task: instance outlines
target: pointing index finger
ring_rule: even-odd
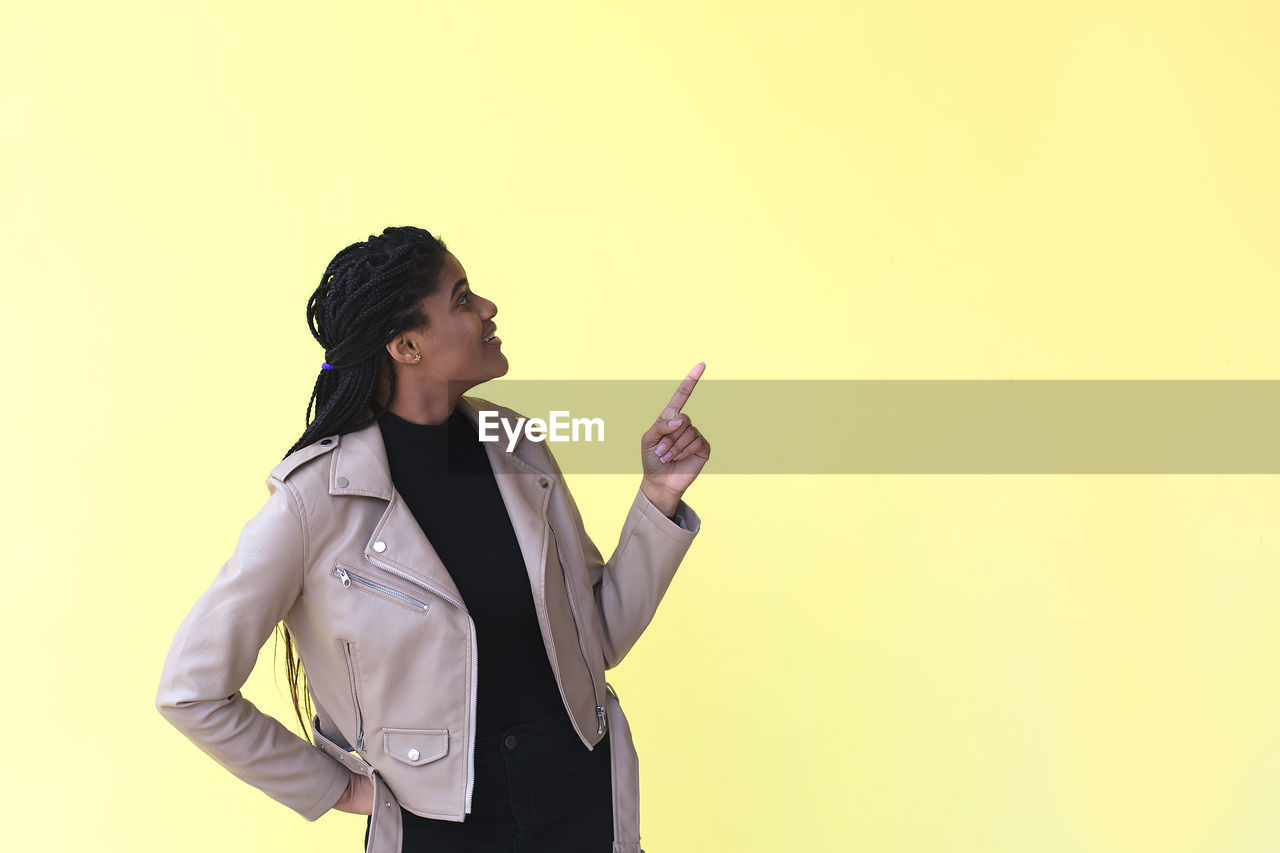
[[[679,413],[682,407],[687,401],[698,380],[705,370],[705,362],[699,362],[683,379],[664,410],[662,415],[663,419],[675,418]]]

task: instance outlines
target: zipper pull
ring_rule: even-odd
[[[335,574],[341,578],[344,588],[349,588],[351,584],[347,571],[341,567],[335,567]]]
[[[605,710],[602,706],[596,705],[596,712],[598,720],[598,725],[597,734],[603,733],[606,721]]]

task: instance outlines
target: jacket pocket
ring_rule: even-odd
[[[415,612],[426,615],[430,608],[430,596],[425,594],[413,595],[374,580],[364,571],[339,560],[335,565],[333,576],[347,589],[355,589],[368,593]]]
[[[338,639],[338,643],[341,648],[348,671],[350,689],[357,728],[357,736],[354,748],[356,752],[363,752],[364,746],[364,723],[361,702],[361,694],[358,662],[355,644],[349,640]]]
[[[449,740],[448,729],[422,729],[384,728],[384,751],[390,756],[410,766],[419,766],[436,760],[448,754]]]

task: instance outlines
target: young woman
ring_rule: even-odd
[[[709,458],[711,446],[680,410],[706,366],[700,363],[685,378],[640,441],[643,475],[612,557],[606,562],[590,538],[546,441],[480,442],[476,427],[480,411],[515,423],[517,412],[463,393],[509,369],[495,330],[496,304],[474,293],[459,262],[441,241],[422,229],[397,226],[337,253],[307,305],[308,323],[326,353],[307,411],[308,428],[267,478],[269,498],[240,534],[235,550],[177,630],[163,669],[155,704],[168,720],[228,770],[313,821],[331,809],[369,815],[364,841],[368,852],[527,851],[639,853],[637,756],[626,720],[604,673],[622,660],[649,622],[701,524],[682,496]],[[308,742],[256,708],[239,692],[273,626],[282,632],[294,709],[306,733],[299,688],[313,729]]]

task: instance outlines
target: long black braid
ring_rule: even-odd
[[[419,227],[390,227],[340,251],[328,265],[320,283],[307,302],[307,320],[313,336],[325,348],[324,360],[333,367],[320,369],[304,418],[305,430],[284,457],[324,436],[357,430],[376,420],[389,407],[395,392],[395,375],[385,346],[400,332],[424,327],[428,319],[418,306],[422,299],[434,292],[447,248],[443,241]],[[283,620],[275,626],[284,641],[286,670],[292,701],[304,735],[310,740],[307,723],[312,714],[311,694],[290,633]],[[381,369],[386,371],[390,385],[386,405],[380,409],[372,398]],[[372,418],[354,424],[366,403],[374,414]],[[306,708],[306,719],[300,702],[299,679],[304,685],[301,696]]]
[[[420,301],[434,291],[447,247],[441,240],[423,229],[412,227],[388,227],[379,235],[349,246],[334,256],[307,305],[307,320],[313,336],[325,350],[325,360],[333,369],[320,369],[304,419],[306,430],[284,456],[325,436],[356,430],[372,422],[385,411],[371,399],[388,344],[401,331],[423,327],[428,320],[418,307]],[[361,423],[352,423],[367,403],[375,414]],[[395,374],[387,365],[390,388],[389,406],[395,390]]]

